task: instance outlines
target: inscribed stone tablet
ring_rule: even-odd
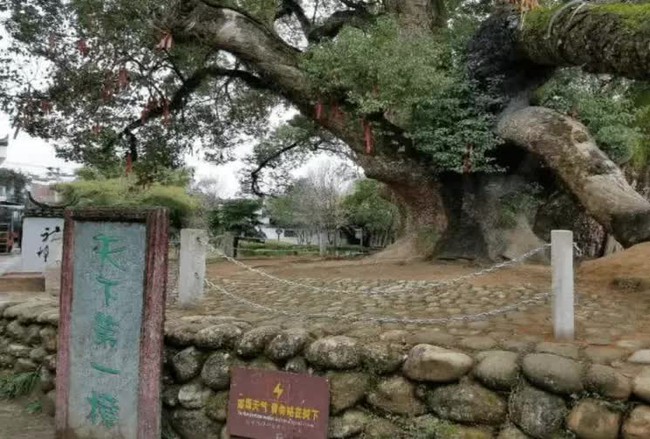
[[[71,319],[70,356],[69,426],[79,438],[136,438],[138,429],[138,405],[140,338],[142,326],[146,242],[146,225],[141,223],[119,223],[75,222],[73,292]]]

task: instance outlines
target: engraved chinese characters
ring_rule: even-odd
[[[138,426],[138,384],[140,341],[142,317],[146,239],[146,225],[137,223],[111,223],[75,222],[73,294],[71,319],[70,364],[69,424],[80,437],[107,438],[136,438]]]
[[[232,372],[228,418],[228,431],[231,436],[258,439],[276,438],[281,439],[326,439],[329,411],[329,386],[326,379],[312,376],[260,370],[235,368]]]

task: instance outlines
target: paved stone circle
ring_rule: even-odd
[[[377,322],[375,318],[416,319],[446,319],[464,315],[475,315],[496,310],[550,293],[538,285],[529,285],[523,278],[521,285],[489,286],[467,282],[437,288],[432,281],[392,280],[318,279],[311,278],[281,277],[304,286],[290,285],[242,270],[233,274],[210,279],[233,296],[262,306],[257,308],[224,295],[217,289],[206,289],[205,301],[193,310],[180,310],[171,304],[169,316],[198,314],[228,316],[256,325],[287,327],[305,327],[319,331],[324,335],[345,335],[361,338],[375,339],[380,336],[387,340],[404,342],[423,331],[433,332],[432,336],[470,337],[468,346],[488,346],[497,341],[513,342],[512,337],[517,336],[517,343],[535,342],[553,339],[551,304],[549,299],[479,321],[450,321],[432,324],[417,324],[405,322]],[[632,298],[608,297],[599,292],[579,290],[576,300],[576,333],[578,340],[598,345],[609,345],[621,340],[650,339],[650,326],[644,316],[650,309],[650,295]],[[283,314],[272,313],[269,309],[280,310]],[[313,317],[325,314],[329,317]]]

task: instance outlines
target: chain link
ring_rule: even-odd
[[[427,319],[423,318],[416,319],[378,316],[346,316],[335,313],[326,313],[302,314],[299,312],[292,312],[281,310],[254,302],[236,295],[228,291],[224,287],[206,279],[205,283],[208,287],[233,300],[254,309],[258,309],[267,313],[292,317],[321,318],[328,318],[342,321],[408,324],[423,325],[437,325],[460,321],[463,322],[472,322],[481,321],[500,316],[526,306],[539,304],[548,300],[551,293],[543,293],[517,303],[500,308],[471,315],[460,315],[443,318],[431,318]]]
[[[530,251],[512,260],[499,263],[491,267],[472,273],[460,276],[446,281],[430,282],[426,282],[417,291],[427,288],[432,289],[451,286],[470,279],[488,274],[519,264],[550,247],[550,243]],[[341,293],[348,293],[351,291],[331,288],[314,286],[277,277],[270,274],[262,270],[251,267],[236,259],[228,256],[218,249],[211,245],[211,250],[226,260],[248,271],[269,279],[273,281],[294,287],[309,289],[318,292]],[[390,290],[382,289],[372,289],[364,292],[369,295],[374,296],[384,296],[394,294],[403,294],[409,292],[404,290],[398,291],[393,290],[394,286]]]

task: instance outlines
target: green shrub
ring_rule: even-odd
[[[165,186],[157,183],[147,187],[137,186],[133,180],[126,178],[80,181],[69,183],[60,184],[57,188],[61,193],[67,205],[75,207],[105,207],[128,208],[163,207],[168,208],[170,212],[170,219],[172,227],[179,229],[187,225],[191,216],[198,210],[200,205],[198,200],[187,193],[184,187],[178,186]]]
[[[13,374],[4,376],[0,376],[0,400],[5,399],[14,399],[31,393],[35,388],[38,382],[40,369],[36,371],[24,373]]]

